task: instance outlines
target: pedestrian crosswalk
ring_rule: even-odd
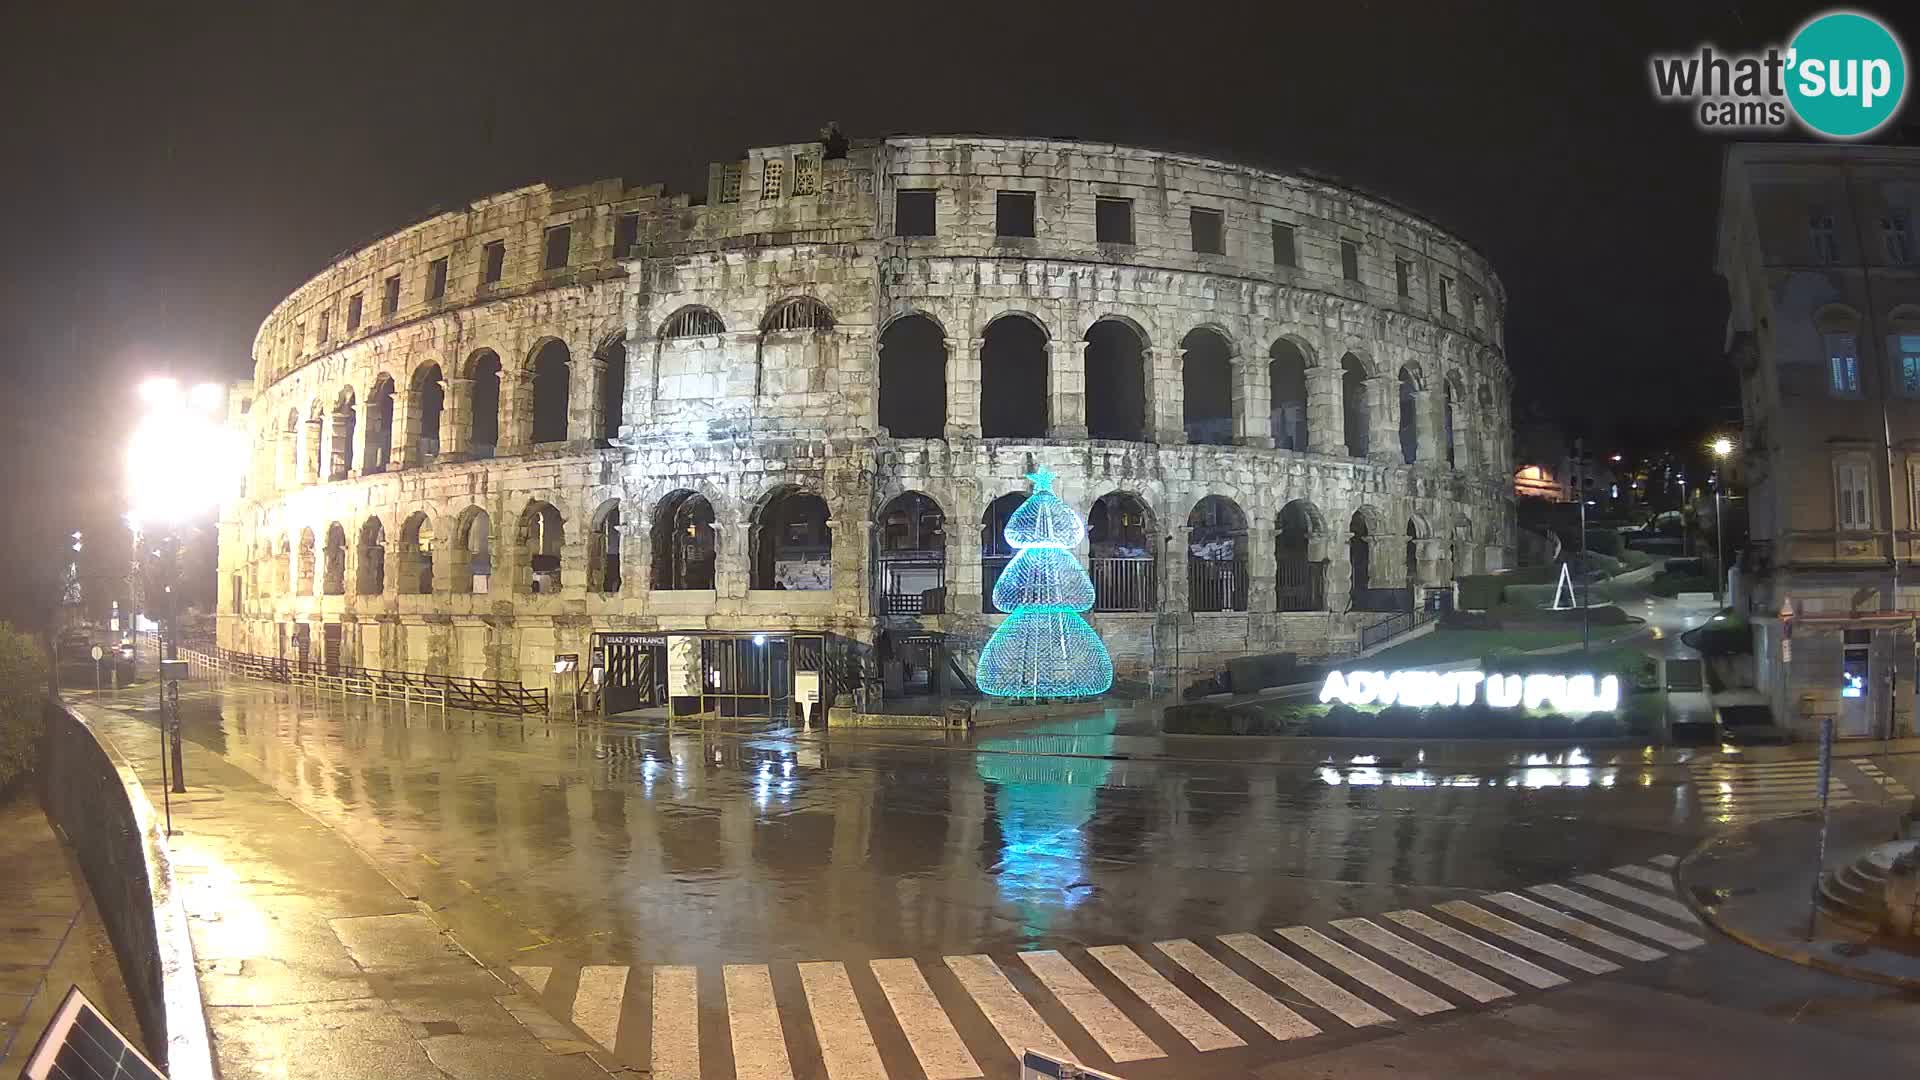
[[[1697,918],[1675,895],[1671,855],[1562,881],[1330,923],[1146,943],[938,957],[727,965],[717,967],[588,965],[562,972],[543,965],[512,969],[532,994],[624,1064],[663,1080],[788,1080],[809,1075],[838,1080],[969,1080],[1016,1076],[1018,1055],[1029,1048],[1107,1071],[1160,1061],[1220,1060],[1343,1030],[1374,1028],[1503,1001],[1705,945]]]
[[[1694,792],[1704,817],[1712,823],[1730,825],[1819,809],[1819,762],[1811,759],[1752,761],[1722,759],[1717,761],[1688,763]],[[1869,760],[1836,758],[1831,769],[1828,806],[1843,807],[1888,800],[1914,798],[1907,786]]]

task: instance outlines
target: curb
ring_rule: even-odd
[[[1696,860],[1714,844],[1745,832],[1753,826],[1747,825],[1734,830],[1704,839],[1683,857],[1674,869],[1676,889],[1682,901],[1708,925],[1732,941],[1761,953],[1807,968],[1846,978],[1908,991],[1920,991],[1920,978],[1905,977],[1861,968],[1840,962],[1810,948],[1799,948],[1776,941],[1759,938],[1727,923],[1719,917],[1717,908],[1701,904],[1685,878]]]

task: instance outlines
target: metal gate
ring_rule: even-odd
[[[343,632],[345,627],[339,623],[326,623],[323,627],[323,659],[327,675],[337,675],[344,662]]]
[[[662,704],[666,701],[664,653],[666,637],[656,634],[600,633],[595,635],[594,649],[605,672],[601,686],[605,713],[610,715]]]

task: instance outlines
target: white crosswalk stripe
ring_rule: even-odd
[[[1679,858],[1671,854],[1660,854],[1652,857],[1647,861],[1653,865],[1668,869],[1678,866]]]
[[[1231,1006],[1259,1025],[1277,1040],[1284,1041],[1318,1034],[1320,1029],[1255,986],[1189,940],[1176,939],[1157,943],[1157,948],[1194,976]]]
[[[1390,1016],[1279,950],[1262,938],[1251,934],[1233,934],[1220,937],[1222,942],[1313,1003],[1348,1024],[1355,1027],[1392,1022]]]
[[[1405,910],[1388,913],[1386,917],[1447,947],[1537,988],[1548,988],[1565,984],[1567,979],[1417,911]]]
[[[1531,887],[1529,891],[1578,911],[1672,948],[1687,949],[1697,948],[1705,943],[1702,939],[1623,910],[1562,886],[1544,885]]]
[[[799,1072],[832,1080],[884,1080],[902,1076],[962,1080],[1004,1075],[1007,1057],[1031,1049],[1101,1067],[1196,1055],[1322,1034],[1307,1005],[1354,1029],[1389,1024],[1568,984],[1568,972],[1600,976],[1620,967],[1585,947],[1639,962],[1668,955],[1627,935],[1683,950],[1705,943],[1698,937],[1598,898],[1603,896],[1674,921],[1692,913],[1673,896],[1672,857],[1656,858],[1515,893],[1507,892],[1309,926],[1159,942],[1155,947],[1123,945],[867,961],[872,981],[838,961],[721,965],[724,1016],[709,1016],[707,1036],[730,1048],[735,1080],[792,1080]],[[657,1080],[700,1080],[702,1076],[700,970],[687,966],[584,965],[564,979],[551,966],[515,965],[513,975],[593,1041]],[[796,976],[801,993],[781,999],[775,986],[791,987]],[[1449,1001],[1427,985],[1459,995]]]
[[[1819,808],[1819,762],[1807,761],[1754,762],[1738,760],[1689,763],[1694,795],[1703,816],[1718,825],[1732,825],[1807,812]],[[1834,772],[1830,786],[1828,805],[1838,807],[1856,805],[1862,792],[1850,784],[1847,773]]]
[[[1056,950],[1022,952],[1021,958],[1032,972],[1113,1061],[1125,1062],[1164,1057],[1165,1053],[1116,1006],[1110,1001],[1068,960]]]
[[[1693,911],[1677,900],[1633,887],[1598,874],[1583,874],[1575,877],[1575,881],[1587,887],[1639,905],[1650,910],[1655,911],[1688,925],[1698,925],[1699,921]]]
[[[1203,1051],[1246,1045],[1242,1040],[1163,976],[1130,947],[1117,945],[1091,947],[1087,953],[1104,966],[1133,993],[1198,1050]]]
[[[1514,893],[1487,894],[1484,899],[1553,929],[1630,959],[1645,961],[1660,959],[1665,953],[1583,921]]]

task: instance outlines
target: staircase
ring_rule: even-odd
[[[1878,845],[1850,864],[1823,875],[1819,888],[1818,900],[1822,913],[1835,921],[1868,933],[1879,933],[1886,924],[1885,883],[1894,859],[1915,846],[1915,841],[1910,839]]]

